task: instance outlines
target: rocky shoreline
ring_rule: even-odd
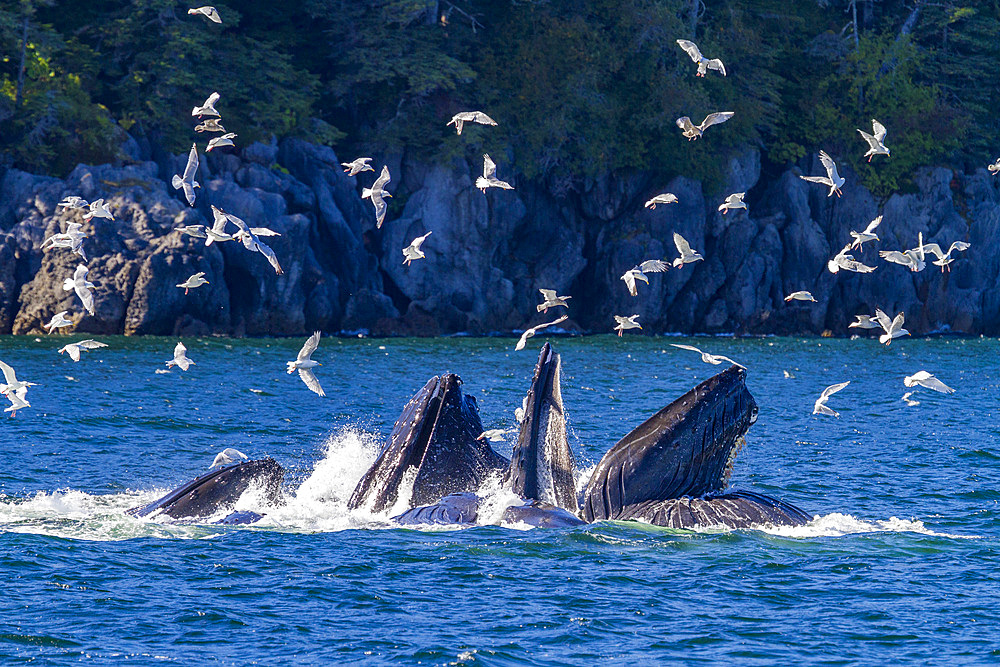
[[[721,190],[707,193],[701,182],[679,177],[664,184],[643,173],[616,173],[588,182],[581,191],[555,195],[541,183],[514,178],[515,191],[480,193],[473,185],[480,166],[469,163],[429,164],[398,155],[387,160],[392,175],[390,209],[382,230],[376,230],[370,204],[358,195],[373,175],[345,176],[333,150],[296,139],[248,146],[236,154],[203,155],[197,205],[190,209],[168,180],[182,169],[185,156],[159,155],[130,141],[126,165],[79,166],[64,180],[9,170],[0,176],[0,333],[37,334],[55,313],[67,309],[78,333],[142,335],[299,335],[312,330],[366,332],[371,335],[485,334],[523,329],[553,318],[535,312],[541,286],[572,296],[566,330],[610,333],[614,315],[639,314],[644,333],[818,334],[849,335],[854,314],[905,311],[908,331],[1000,335],[1000,260],[993,251],[1000,241],[1000,180],[981,168],[968,175],[943,168],[923,168],[916,176],[915,193],[894,195],[880,205],[849,170],[843,198],[826,198],[826,190],[800,180],[794,167],[770,180],[762,179],[759,153],[749,149],[731,157]],[[40,250],[45,238],[61,231],[81,213],[56,211],[56,204],[67,194],[108,201],[116,220],[94,219],[83,224],[96,312],[91,317],[62,285],[80,260],[69,249]],[[204,241],[171,231],[179,225],[211,223],[212,204],[283,235],[269,239],[286,272],[276,276],[263,257],[226,242],[204,247]],[[878,259],[877,250],[913,248],[918,234],[945,247],[957,239],[972,243],[945,274],[932,265],[918,274]],[[706,260],[650,277],[633,298],[618,276],[645,258],[674,258],[673,231],[683,234]],[[826,262],[881,211],[880,239],[854,256],[878,269],[872,274],[828,273]],[[425,259],[404,267],[400,250],[429,230]],[[746,190],[749,212],[719,213],[715,209],[727,194]],[[676,193],[680,203],[643,209],[643,201],[662,190]],[[210,284],[184,295],[175,285],[201,270]],[[802,289],[811,291],[818,303],[786,305],[784,295]],[[799,165],[814,174],[819,162]]]

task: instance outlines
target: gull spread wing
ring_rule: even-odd
[[[621,278],[625,283],[629,291],[632,296],[637,296],[637,292],[635,272],[633,270],[629,270],[624,273]]]
[[[840,391],[849,385],[850,381],[840,383],[829,386],[823,390],[820,399],[824,401],[834,394]]]
[[[299,368],[298,371],[299,376],[309,389],[320,396],[325,397],[326,395],[318,380],[311,369]]]
[[[673,232],[673,241],[679,253],[683,256],[691,254],[692,250],[690,244],[679,233]]]
[[[879,215],[869,223],[863,233],[867,235],[868,234],[872,234],[882,221],[883,216]]]
[[[682,129],[685,133],[692,132],[696,129],[692,122],[688,116],[684,116],[679,118],[675,121],[678,127]]]
[[[484,158],[483,177],[487,180],[495,176],[496,169],[496,165],[494,161],[490,158],[488,154],[484,154]]]
[[[199,159],[196,144],[193,143],[189,153],[188,160],[183,173],[182,179],[189,182],[193,181],[194,177],[199,165]]]
[[[872,124],[873,128],[874,138],[879,144],[883,143],[886,135],[886,128],[880,123],[876,120],[872,118]]]
[[[545,302],[553,301],[557,295],[557,291],[555,290],[541,288],[539,290]]]
[[[5,379],[5,384],[12,384],[17,382],[14,370],[11,366],[0,360],[0,371],[1,369]]]
[[[315,331],[306,341],[297,356],[297,361],[301,362],[310,360],[311,356],[318,347],[320,341],[321,333],[320,331]]]
[[[706,117],[699,127],[703,131],[709,127],[716,124],[720,124],[728,120],[734,116],[734,112],[729,111],[725,112],[718,112],[710,114]]]
[[[374,191],[378,190],[379,191],[383,190],[385,186],[390,180],[390,174],[387,166],[383,166],[383,167],[379,176],[373,184],[371,189]]]
[[[669,266],[664,260],[654,259],[643,261],[639,266],[640,271],[644,273],[655,272],[664,272],[668,270]]]
[[[820,151],[819,156],[821,163],[827,171],[827,175],[831,183],[838,181],[840,177],[837,171],[836,165],[832,158],[824,151]]]
[[[698,63],[704,58],[698,47],[695,43],[688,40],[679,39],[675,41],[689,56],[693,62]]]
[[[892,320],[880,309],[876,309],[875,314],[875,318],[879,325],[884,330],[888,333],[892,325]]]

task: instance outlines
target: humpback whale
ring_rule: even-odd
[[[258,460],[252,460],[221,468],[202,475],[170,492],[161,498],[146,505],[127,510],[127,514],[138,517],[144,517],[156,512],[174,519],[196,519],[208,517],[232,506],[252,484],[259,484],[263,491],[265,500],[269,505],[277,502],[284,475],[283,469],[272,457]],[[231,513],[215,523],[231,525],[253,523],[263,516],[247,510]]]
[[[574,458],[566,437],[565,416],[560,388],[561,360],[547,343],[542,348],[523,407],[524,414],[509,466],[503,471],[502,484],[522,498],[523,504],[508,506],[503,515],[504,522],[521,522],[537,526],[569,526],[602,520],[638,520],[665,527],[686,529],[709,526],[740,528],[764,525],[802,525],[812,517],[797,507],[762,494],[727,489],[735,459],[758,412],[757,405],[745,385],[746,369],[735,365],[696,386],[627,434],[602,457],[578,501],[574,480]],[[399,524],[475,524],[480,503],[472,485],[430,504],[414,506],[393,519]],[[397,422],[393,435],[408,427]],[[431,474],[425,465],[421,474]]]

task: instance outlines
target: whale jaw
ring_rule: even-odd
[[[394,507],[398,501],[405,501],[408,507],[433,503],[450,494],[477,490],[488,475],[501,470],[508,464],[507,460],[493,451],[488,444],[477,439],[483,430],[475,398],[462,392],[460,378],[453,374],[432,377],[407,404],[395,424],[388,444],[357,485],[348,504],[349,509],[364,507],[377,513]],[[412,491],[403,480],[413,474]]]

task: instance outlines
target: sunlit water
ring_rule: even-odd
[[[732,483],[793,502],[817,517],[806,527],[763,530],[684,532],[631,523],[606,523],[561,530],[505,526],[420,530],[393,528],[385,515],[346,511],[346,500],[385,439],[405,401],[434,373],[457,372],[478,400],[485,428],[511,428],[536,360],[538,344],[518,354],[508,339],[324,339],[315,357],[326,400],[283,371],[303,340],[186,339],[192,370],[158,374],[177,339],[100,338],[110,345],[75,363],[55,351],[67,338],[45,338],[0,338],[0,357],[36,386],[28,392],[32,407],[0,422],[0,579],[0,663],[31,660],[201,664],[301,664],[393,661],[409,664],[783,664],[986,663],[1000,660],[1000,441],[998,341],[979,339],[898,340],[887,348],[872,340],[698,338],[690,343],[744,362],[761,413],[737,462]],[[563,394],[582,481],[617,438],[714,371],[694,354],[668,347],[679,338],[599,337],[554,340],[563,358]],[[215,454],[227,447],[277,459],[288,471],[285,502],[254,527],[175,525],[122,514],[207,470]],[[916,408],[902,403],[903,376],[927,369],[958,390],[951,397],[918,390]],[[841,418],[811,416],[813,402],[825,386],[850,379],[852,385],[829,400]],[[509,498],[491,481],[482,515],[497,519]],[[252,492],[238,502],[242,509],[262,509]]]

